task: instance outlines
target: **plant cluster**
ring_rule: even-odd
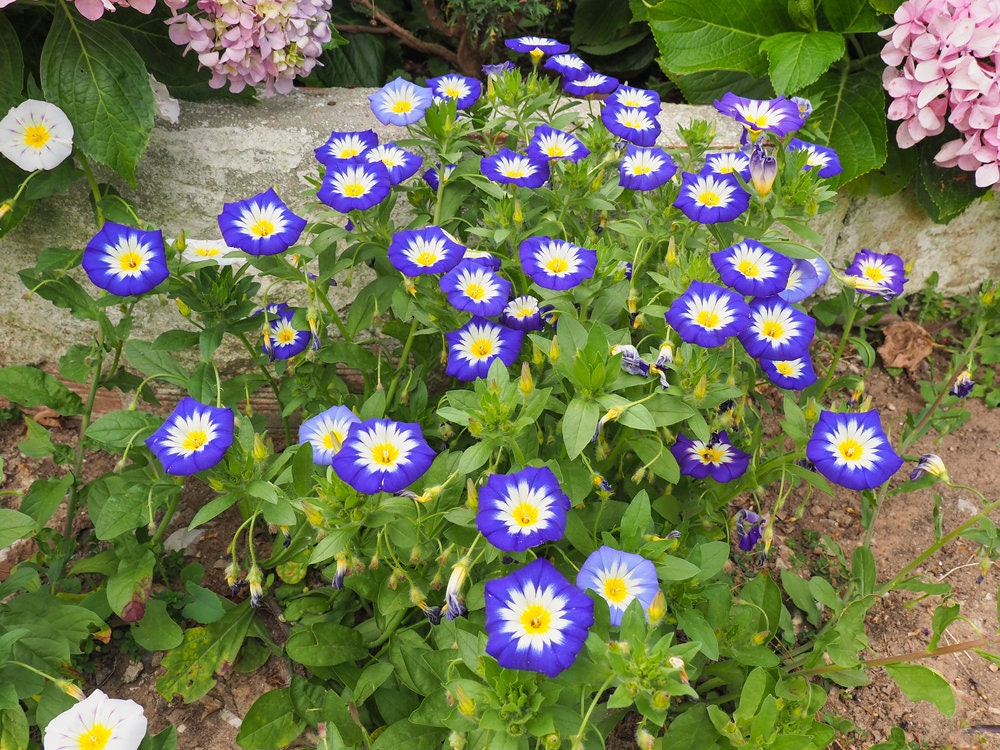
[[[449,74],[426,88],[398,78],[370,97],[377,119],[401,128],[398,140],[381,144],[374,131],[337,132],[319,146],[309,209],[299,216],[272,189],[221,207],[218,240],[164,239],[162,232],[97,196],[98,230],[85,248],[48,248],[21,277],[30,292],[94,324],[93,340],[73,346],[59,362],[62,377],[87,385],[82,400],[53,376],[23,365],[0,368],[0,394],[23,407],[42,405],[82,420],[77,449],[59,444],[32,418],[20,450],[64,466],[62,476],[37,480],[3,519],[4,542],[37,534],[41,550],[0,585],[0,710],[10,747],[29,748],[29,724],[42,729],[46,749],[69,747],[60,737],[110,743],[111,711],[133,739],[141,730],[134,708],[97,693],[75,705],[66,666],[92,642],[123,626],[143,648],[166,651],[157,687],[163,697],[197,701],[234,665],[247,671],[280,656],[293,664],[289,685],[264,693],[247,713],[237,741],[245,748],[281,748],[301,737],[318,747],[582,748],[599,746],[626,712],[636,712],[638,746],[825,748],[836,735],[835,718],[823,716],[827,680],[846,686],[865,684],[871,665],[883,665],[909,696],[955,710],[949,683],[911,655],[870,659],[863,618],[878,597],[895,589],[947,596],[948,586],[915,575],[918,566],[959,535],[980,548],[985,571],[998,553],[993,501],[880,583],[869,543],[885,494],[950,481],[940,458],[907,454],[939,406],[968,396],[984,332],[997,323],[995,288],[985,291],[969,343],[936,388],[936,400],[899,435],[886,435],[878,412],[836,368],[848,345],[873,366],[872,347],[853,333],[859,312],[901,293],[906,274],[900,257],[861,250],[845,269],[825,261],[808,222],[835,198],[823,173],[837,170],[837,153],[794,137],[809,118],[809,102],[722,96],[715,106],[745,126],[744,148],[718,151],[706,122],[691,122],[674,145],[661,145],[658,96],[594,72],[553,39],[525,36],[508,42],[535,63],[527,76],[507,64],[489,68],[484,81]],[[857,491],[867,538],[844,562],[847,584],[764,566],[785,508],[838,486]],[[241,522],[229,541],[224,582],[185,567],[176,590],[154,594],[162,544],[192,475],[215,493],[194,514],[193,529],[235,508]],[[831,345],[802,303],[831,279],[841,287],[842,337]],[[176,301],[178,326],[147,342],[131,336],[131,322],[152,294]],[[244,347],[252,368],[223,378],[214,357],[224,342]],[[114,470],[85,482],[80,468],[87,447],[119,456]],[[132,406],[93,418],[101,387],[132,393]],[[85,508],[100,549],[77,556],[76,522]],[[947,601],[937,608],[927,656],[960,609]],[[277,427],[250,406],[257,392],[270,391],[280,408]],[[346,313],[329,300],[334,280],[360,287]],[[174,386],[184,394],[162,417],[153,383]],[[265,612],[280,612],[284,631],[277,638],[260,624]],[[65,498],[68,517],[62,531],[42,531]],[[177,740],[170,728],[142,746],[169,747]],[[916,465],[910,481],[893,481],[906,460]]]

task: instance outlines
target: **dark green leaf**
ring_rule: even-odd
[[[822,12],[834,30],[846,34],[880,31],[883,27],[876,13],[867,0],[836,0],[836,2],[824,2],[821,6]]]
[[[120,453],[128,446],[149,436],[161,424],[162,419],[146,412],[138,411],[121,410],[105,414],[92,423],[87,429],[85,435],[99,446],[111,452]]]
[[[932,622],[932,636],[928,644],[928,651],[937,648],[940,639],[949,626],[960,616],[960,606],[957,604],[940,604],[935,609]]]
[[[29,745],[29,730],[28,721],[23,710],[19,707],[0,709],[0,746],[6,750],[26,750]]]
[[[135,166],[146,147],[154,122],[154,105],[151,87],[143,61],[121,34],[109,24],[88,22],[66,6],[57,6],[53,23],[43,46],[40,64],[40,82],[47,99],[62,108],[74,126],[74,145],[90,158],[115,170],[134,185]]]
[[[328,667],[352,661],[366,655],[363,638],[357,630],[346,626],[327,622],[318,622],[306,627],[298,627],[294,629],[285,646],[288,656],[295,661],[307,667]]]
[[[946,224],[959,215],[986,192],[987,188],[978,188],[975,184],[974,173],[954,168],[940,168],[933,163],[933,157],[946,139],[943,135],[935,138],[926,139],[919,144],[918,176],[915,182],[915,192],[918,200],[932,220],[938,223]]]
[[[600,419],[600,408],[596,402],[575,397],[569,404],[562,420],[562,435],[568,458],[575,459],[593,439]]]
[[[170,353],[166,351],[155,350],[149,342],[136,339],[129,339],[124,348],[125,354],[130,364],[147,377],[159,377],[169,380],[179,386],[187,386],[188,374],[183,365]]]
[[[805,32],[794,31],[775,35],[761,43],[761,50],[767,54],[769,65],[769,72],[774,89],[779,94],[790,95],[815,82],[833,63],[845,54],[845,45],[843,37],[837,33],[823,31]]]
[[[185,585],[186,590],[191,598],[190,602],[184,606],[182,613],[185,618],[191,619],[202,624],[208,624],[218,621],[224,616],[225,610],[218,594],[191,581],[187,581]]]
[[[17,32],[7,19],[6,15],[0,14],[0,70],[5,71],[0,78],[0,113],[5,115],[10,108],[17,105],[21,99],[24,71],[22,51]]]
[[[306,723],[295,714],[288,687],[263,693],[252,705],[244,718],[236,739],[241,748],[245,750],[275,750],[286,747],[294,741],[305,728]]]

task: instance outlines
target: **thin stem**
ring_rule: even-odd
[[[965,641],[938,648],[909,652],[901,654],[862,660],[860,665],[867,667],[882,666],[915,661],[975,649],[983,648],[992,644],[1000,643],[1000,635],[988,635],[980,638]],[[837,665],[826,665],[803,670],[799,674],[806,675],[814,675],[842,671],[845,667]]]
[[[386,393],[386,407],[390,408],[404,368],[405,368],[419,324],[419,321],[415,316],[411,321],[409,332],[399,359],[399,366],[394,374]]]
[[[816,395],[817,400],[822,398],[834,377],[837,366],[842,356],[844,351],[859,310],[859,306],[857,298],[851,300],[844,325],[844,331],[822,384]],[[850,292],[845,288],[844,290],[845,298]]]
[[[178,492],[172,494],[168,502],[162,518],[158,526],[156,531],[150,541],[150,546],[155,550],[161,543],[169,525],[179,505],[182,493]]]
[[[572,739],[573,747],[583,747],[583,737],[590,718],[605,691],[609,688],[616,676],[613,672],[605,680],[599,689],[595,693],[590,705],[582,719],[579,729]]]

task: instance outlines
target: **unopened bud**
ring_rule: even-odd
[[[252,454],[254,459],[258,462],[264,461],[267,457],[269,452],[261,436],[255,433]]]
[[[665,257],[665,261],[668,268],[671,268],[677,264],[677,256],[676,243],[672,234],[668,240],[667,251]]]
[[[708,382],[706,376],[702,375],[694,389],[693,394],[695,398],[700,400],[706,397],[708,389]]]
[[[652,702],[654,707],[660,710],[664,710],[669,707],[671,697],[669,692],[661,690],[655,693],[652,698]]]
[[[82,689],[73,683],[67,680],[57,680],[56,683],[61,690],[68,695],[78,701],[84,700],[86,696]]]
[[[647,730],[643,727],[641,727],[637,730],[636,737],[636,743],[641,750],[653,750],[655,741],[655,737]]]
[[[529,364],[523,360],[519,382],[519,389],[524,399],[527,399],[534,390],[534,383]]]
[[[665,597],[662,590],[658,590],[647,610],[647,614],[650,624],[655,626],[661,621],[665,614],[667,605]]]
[[[558,359],[560,355],[560,351],[558,343],[558,338],[555,334],[552,339],[551,344],[549,351],[548,357],[550,362],[555,363]]]
[[[471,478],[467,480],[467,506],[471,511],[476,512],[478,508],[478,490],[473,480]]]
[[[190,307],[182,300],[178,298],[175,298],[175,302],[178,310],[181,315],[186,318],[190,318],[191,312]]]

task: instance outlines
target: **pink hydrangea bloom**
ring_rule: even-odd
[[[883,85],[892,99],[887,117],[900,123],[897,132],[897,144],[903,148],[911,147],[925,138],[944,132],[946,124],[951,125],[960,137],[947,142],[934,158],[938,165],[974,172],[977,186],[1000,189],[1000,74],[996,63],[1000,58],[1000,0],[904,0],[894,15],[895,25],[879,33],[887,42],[881,55],[888,67],[883,76]]]
[[[248,86],[264,85],[265,95],[291,92],[295,77],[308,75],[317,63],[324,44],[331,39],[329,8],[332,0],[197,0],[198,13],[179,13],[168,21],[171,41],[196,53],[200,64],[212,70],[211,87],[220,88],[229,83],[231,92],[238,93]],[[176,11],[185,6],[181,0],[165,0]]]
[[[146,15],[150,14],[155,4],[155,0],[75,0],[75,5],[78,12],[89,20],[94,21],[100,19],[105,11],[114,12],[117,7],[131,7]],[[0,9],[14,1],[15,0],[0,0]]]

